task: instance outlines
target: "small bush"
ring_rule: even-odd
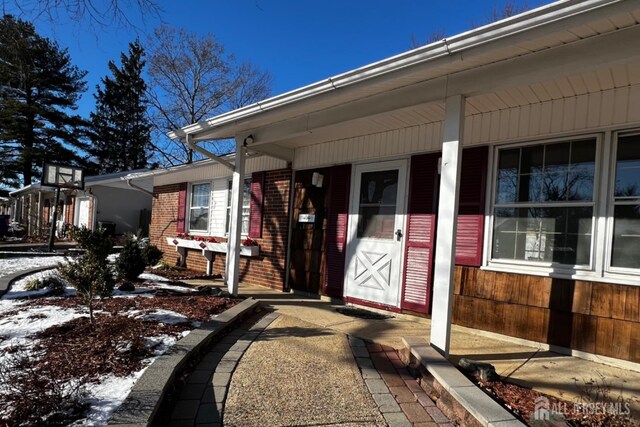
[[[93,299],[97,296],[104,298],[112,295],[115,284],[115,279],[112,271],[108,263],[107,258],[113,246],[112,240],[105,229],[101,228],[95,231],[84,228],[74,228],[74,235],[78,245],[86,251],[78,260],[71,260],[66,264],[59,265],[58,270],[60,277],[73,287],[83,299],[89,310],[91,323],[93,323]]]
[[[27,282],[25,286],[25,290],[30,291],[35,291],[43,289],[46,287],[41,279],[32,279],[28,281]]]
[[[135,237],[130,235],[125,241],[119,256],[115,263],[117,272],[119,278],[124,278],[128,280],[133,280],[137,279],[139,275],[143,273],[146,266],[146,262],[143,255],[143,251]]]
[[[48,276],[42,279],[43,288],[48,288],[49,294],[54,295],[62,295],[66,287],[66,283],[63,278],[56,274]]]
[[[163,251],[158,248],[158,246],[151,244],[147,244],[143,247],[142,254],[143,252],[143,257],[147,266],[153,266],[158,264],[161,260],[163,256]]]

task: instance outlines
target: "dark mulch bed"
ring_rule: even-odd
[[[630,415],[624,414],[626,409],[625,402],[615,400],[610,404],[605,404],[599,399],[593,400],[585,397],[583,406],[547,395],[521,386],[498,380],[497,381],[475,382],[497,401],[508,408],[522,421],[533,426],[559,426],[594,427],[635,427],[639,426],[638,422],[632,419]],[[534,416],[536,408],[536,401],[541,399],[547,399],[544,406],[552,411],[552,419],[548,421],[536,420]],[[623,412],[622,414],[603,413],[607,409],[610,413],[612,409]],[[554,418],[553,413],[556,409],[559,413]],[[591,405],[590,402],[598,402],[597,405]]]
[[[167,269],[157,268],[155,269],[147,269],[146,272],[167,278],[171,280],[179,281],[180,280],[192,280],[197,279],[210,280],[214,280],[221,279],[222,276],[219,274],[208,275],[200,271],[184,268],[169,268]]]
[[[88,405],[83,401],[82,386],[98,382],[105,374],[125,377],[141,369],[147,359],[155,354],[160,344],[159,340],[148,340],[147,338],[165,336],[181,337],[182,333],[193,328],[191,321],[204,321],[236,304],[239,300],[203,295],[157,295],[153,298],[138,296],[123,298],[112,298],[95,301],[95,319],[92,325],[87,316],[48,328],[37,335],[38,343],[29,351],[19,347],[11,347],[8,351],[12,356],[12,367],[6,366],[0,367],[0,399],[8,410],[0,419],[0,426],[19,425],[50,426],[69,424],[84,417]],[[36,306],[55,306],[80,309],[84,306],[80,297],[66,297],[31,300],[25,305]],[[151,313],[159,308],[179,313],[187,317],[190,321],[177,324],[164,324],[156,320],[140,318],[140,314]],[[135,317],[128,316],[132,310],[136,310]]]
[[[209,320],[212,315],[218,314],[237,304],[239,300],[208,295],[191,294],[181,295],[166,295],[159,293],[152,298],[139,296],[124,298],[111,298],[94,301],[94,310],[99,310],[107,312],[113,315],[132,310],[141,310],[145,312],[151,312],[157,309],[171,310],[182,314],[191,320],[203,322]],[[49,306],[53,305],[68,308],[80,308],[84,306],[81,297],[69,297],[67,298],[39,299],[28,302],[29,305],[42,305]]]

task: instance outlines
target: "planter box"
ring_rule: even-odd
[[[181,248],[201,250],[205,256],[205,251],[212,252],[223,253],[227,253],[227,242],[221,243],[217,242],[215,243],[186,239],[167,237],[166,239],[168,244],[176,247],[176,248]],[[254,257],[259,255],[260,250],[259,246],[241,246],[240,251],[240,256]]]

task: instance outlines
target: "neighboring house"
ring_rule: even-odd
[[[0,215],[7,215],[11,216],[12,210],[13,212],[13,202],[9,195],[9,191],[5,190],[0,190]]]
[[[150,220],[152,180],[138,180],[134,185],[139,188],[131,187],[124,178],[127,174],[138,171],[127,171],[116,173],[85,177],[85,190],[61,189],[58,207],[57,230],[58,236],[63,236],[68,228],[73,225],[93,229],[99,226],[107,227],[115,234],[136,233],[140,230],[144,233],[148,233],[148,225]],[[14,220],[24,225],[28,236],[47,236],[53,217],[53,207],[55,203],[55,188],[33,184],[10,193],[16,201]]]
[[[231,169],[210,160],[205,160],[189,164],[128,175],[136,182],[140,179],[153,179],[153,191],[154,195],[150,233],[151,241],[163,250],[165,261],[214,274],[224,274],[230,221]],[[240,264],[242,280],[256,285],[281,287],[285,279],[286,252],[291,171],[286,162],[265,156],[249,158],[243,182],[243,202],[241,232],[243,241],[250,237],[258,247],[244,247]],[[230,162],[234,162],[234,155],[224,157]],[[191,238],[184,238],[185,233]]]
[[[290,259],[286,284],[275,279],[270,285],[333,296],[362,305],[431,316],[431,342],[447,353],[451,319],[457,324],[547,344],[573,352],[640,362],[640,19],[640,1],[588,0],[558,2],[431,44],[175,131],[171,136],[190,144],[212,139],[235,138],[239,151],[270,153],[292,162],[295,187],[291,212]],[[239,275],[232,269],[228,281],[231,289]],[[235,173],[243,173],[240,161]]]

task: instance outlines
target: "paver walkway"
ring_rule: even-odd
[[[270,313],[252,327],[242,327],[232,332],[219,342],[190,375],[173,412],[170,425],[175,426],[308,426],[329,425],[352,426],[379,426],[406,427],[415,426],[448,427],[453,425],[435,406],[402,364],[395,350],[390,347],[374,344],[289,316]]]

